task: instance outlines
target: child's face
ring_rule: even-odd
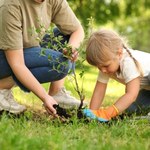
[[[107,74],[111,74],[109,75],[116,73],[119,69],[119,58],[117,57],[113,59],[108,61],[103,65],[98,66],[98,69],[102,72]]]

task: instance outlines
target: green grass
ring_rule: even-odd
[[[28,106],[28,110],[25,114],[18,116],[14,116],[6,113],[0,114],[0,150],[58,150],[122,150],[150,150],[150,120],[145,119],[137,120],[136,121],[135,116],[127,117],[122,120],[120,119],[112,121],[108,124],[101,124],[95,121],[88,123],[82,120],[78,120],[75,115],[72,119],[72,123],[65,124],[51,118],[44,114],[41,101],[35,96],[32,93],[28,94],[24,93],[16,87],[14,90],[15,97],[19,102]],[[124,91],[124,86],[114,81],[111,81],[108,86],[107,93],[103,105],[109,105],[113,103]],[[89,101],[94,87],[97,76],[97,70],[88,68],[84,81],[84,85],[86,100]],[[67,89],[71,90],[74,96],[78,97],[71,84],[67,81],[65,84]],[[48,84],[44,84],[43,86],[48,90]]]
[[[110,125],[106,124],[100,124],[94,121],[90,123],[78,122],[75,118],[73,124],[63,124],[57,121],[53,122],[45,116],[41,116],[40,118],[33,117],[32,114],[27,113],[19,118],[14,118],[5,114],[1,115],[0,128],[0,149],[3,150],[30,150],[28,149],[37,150],[79,150],[100,150],[98,149],[107,150],[113,150],[111,149],[120,150],[149,150],[150,146],[150,131],[149,124],[148,120],[141,120],[139,121],[126,119],[121,121],[113,122]]]

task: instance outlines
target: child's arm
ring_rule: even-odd
[[[107,86],[107,84],[102,83],[98,81],[97,80],[95,87],[91,100],[90,105],[90,109],[94,110],[98,110],[99,109],[105,95],[106,90]]]
[[[126,109],[135,101],[137,96],[139,92],[140,86],[140,77],[134,79],[133,80],[126,84],[126,92],[123,96],[118,99],[114,105],[115,105],[119,112],[120,113],[124,111]]]
[[[122,112],[126,109],[135,101],[137,96],[139,92],[140,86],[140,78],[138,77],[129,82],[126,86],[126,92],[123,96],[119,98],[115,104],[106,108],[102,109],[103,108],[99,109],[95,106],[98,105],[100,105],[102,101],[104,95],[102,96],[100,102],[97,101],[99,100],[95,99],[100,96],[97,92],[99,92],[98,89],[99,86],[101,87],[102,85],[96,85],[93,96],[91,101],[91,105],[90,109],[85,109],[83,112],[85,116],[90,118],[92,119],[96,119],[101,122],[106,122],[110,120],[114,117],[118,115],[118,114]],[[97,109],[97,110],[95,109],[96,107]]]

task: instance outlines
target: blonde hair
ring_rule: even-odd
[[[94,66],[104,65],[106,62],[116,57],[117,54],[119,49],[121,49],[125,48],[129,55],[133,60],[137,68],[141,75],[142,76],[143,76],[143,72],[141,68],[139,63],[138,62],[132,55],[126,46],[126,43],[124,38],[120,36],[115,32],[111,30],[101,29],[101,30],[94,32],[90,37],[87,43],[86,52],[86,58],[89,64],[93,65]]]

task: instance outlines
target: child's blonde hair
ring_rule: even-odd
[[[102,30],[97,31],[92,34],[89,39],[87,43],[86,52],[86,58],[89,64],[93,65],[97,67],[100,65],[105,65],[106,62],[110,60],[114,59],[117,54],[119,49],[126,49],[126,50],[130,56],[134,61],[139,72],[140,72],[141,76],[143,76],[143,72],[141,68],[139,63],[138,62],[132,55],[128,49],[126,45],[125,40],[115,32],[111,30],[102,29]]]

